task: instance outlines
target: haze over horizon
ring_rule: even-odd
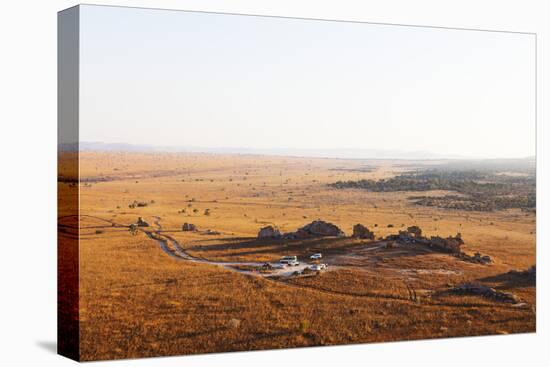
[[[535,155],[534,36],[522,34],[471,31],[185,12],[181,11],[167,12],[144,9],[104,7],[83,5],[81,14],[80,141],[220,151],[285,152],[307,151],[322,154],[331,151],[347,152],[350,158],[367,152],[412,157],[419,153],[441,158],[523,158]]]
[[[225,154],[259,155],[316,158],[358,159],[417,160],[476,160],[499,159],[511,159],[513,160],[534,158],[534,156],[526,156],[514,157],[512,156],[497,158],[451,155],[442,155],[427,151],[408,151],[353,148],[343,148],[321,149],[310,148],[306,149],[296,148],[279,148],[275,147],[267,148],[233,147],[215,147],[211,148],[207,147],[191,146],[162,146],[141,144],[90,142],[80,142],[79,151],[96,151],[143,152],[190,153]],[[61,150],[74,150],[76,147],[69,144],[61,146]]]

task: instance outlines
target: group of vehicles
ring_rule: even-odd
[[[275,269],[283,269],[287,267],[299,266],[301,264],[298,260],[297,256],[283,256],[278,262],[270,266]],[[327,264],[319,263],[314,263],[316,264],[311,264],[308,268],[313,271],[319,271],[323,270],[327,268]],[[310,256],[311,260],[317,261],[322,259],[322,253],[315,253]]]

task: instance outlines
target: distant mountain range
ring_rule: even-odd
[[[304,157],[321,158],[364,159],[395,159],[418,160],[455,159],[467,159],[458,155],[444,155],[426,151],[411,151],[391,150],[348,148],[324,149],[297,149],[275,148],[244,148],[222,147],[218,148],[198,147],[158,146],[120,143],[86,142],[80,142],[80,151],[139,152],[171,152],[175,153],[179,152],[200,153],[225,154],[264,155]],[[74,144],[59,144],[59,151],[75,151],[78,147]]]

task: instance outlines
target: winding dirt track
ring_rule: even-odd
[[[290,267],[283,269],[275,269],[269,273],[262,274],[256,271],[240,269],[237,266],[257,267],[261,267],[265,262],[231,262],[213,261],[192,256],[183,248],[175,238],[162,232],[161,218],[157,216],[153,216],[154,220],[153,223],[157,230],[146,230],[152,227],[138,227],[138,230],[142,232],[149,238],[158,242],[160,247],[166,254],[175,259],[210,265],[219,266],[229,270],[244,274],[268,278],[278,276],[289,276],[296,271],[301,271],[308,267],[308,264],[302,264],[298,266]],[[128,225],[117,223],[111,220],[89,215],[80,215],[80,217],[85,217],[90,218],[108,223],[116,228],[127,228]]]
[[[261,267],[264,263],[258,262],[229,262],[213,261],[195,257],[186,252],[176,239],[162,232],[161,218],[155,215],[153,224],[158,228],[155,230],[145,230],[152,227],[138,227],[138,230],[142,232],[151,239],[157,241],[160,247],[166,254],[175,259],[197,263],[223,267],[223,268],[246,275],[262,277],[292,287],[304,290],[315,291],[332,295],[378,299],[382,298],[411,303],[419,303],[416,291],[410,283],[403,281],[408,294],[407,296],[395,295],[387,295],[375,293],[353,293],[345,292],[314,286],[299,284],[288,281],[280,280],[283,278],[289,278],[296,271],[300,271],[309,266],[308,264],[282,269],[277,269],[267,274],[263,274],[256,271],[240,269],[237,266]],[[437,305],[457,307],[490,307],[509,308],[509,305],[491,305],[480,303],[459,304],[437,301],[430,301],[429,304],[433,306]],[[80,217],[85,217],[109,223],[111,227],[118,228],[128,228],[128,225],[117,223],[114,221],[95,216],[81,214]],[[383,247],[382,245],[365,250],[374,250]],[[59,217],[58,220],[63,218],[74,217],[74,215]],[[331,265],[331,269],[336,268]]]

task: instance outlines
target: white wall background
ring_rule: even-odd
[[[1,157],[0,224],[2,233],[0,259],[0,366],[29,365],[54,366],[74,363],[55,354],[56,324],[56,60],[56,12],[77,3],[64,0],[7,0],[0,4],[0,141]],[[549,358],[545,349],[550,333],[548,270],[548,244],[550,239],[548,225],[549,196],[541,190],[549,181],[543,142],[549,142],[548,130],[543,127],[542,109],[550,104],[550,98],[543,99],[542,90],[550,87],[549,72],[550,48],[543,42],[550,38],[549,13],[544,0],[389,0],[379,1],[343,0],[337,1],[315,0],[201,0],[135,0],[100,1],[96,4],[121,5],[348,20],[536,32],[538,36],[539,83],[538,88],[538,189],[538,334],[486,337],[305,349],[123,361],[105,363],[120,366],[168,366],[172,365],[229,366],[278,366],[289,360],[294,365],[338,366],[355,364],[424,366],[513,365],[540,365]]]

